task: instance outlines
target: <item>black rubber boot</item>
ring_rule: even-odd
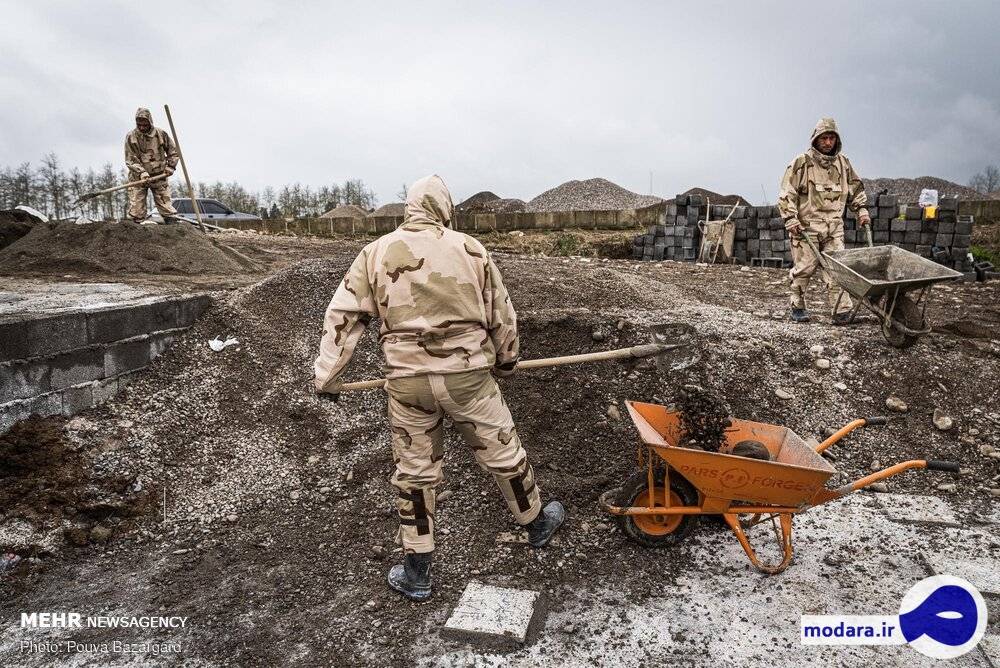
[[[798,322],[801,323],[810,322],[810,318],[806,310],[801,308],[792,308],[790,319],[794,322]]]
[[[842,312],[833,315],[832,320],[832,324],[835,325],[842,326],[850,324],[851,320],[851,312]]]
[[[431,597],[431,569],[433,552],[428,553],[410,554],[405,555],[403,564],[393,565],[388,574],[388,582],[391,587],[413,601],[425,601]]]
[[[533,521],[527,525],[528,533],[528,541],[531,546],[537,548],[545,546],[564,522],[566,515],[566,510],[560,501],[551,501],[540,511],[538,516]]]

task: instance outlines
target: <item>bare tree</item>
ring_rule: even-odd
[[[995,165],[989,165],[981,172],[974,175],[969,182],[969,186],[978,192],[984,194],[995,192],[1000,190],[1000,169]]]
[[[398,201],[403,202],[406,200],[408,191],[408,185],[404,182],[402,186],[400,191],[396,193],[396,197]]]

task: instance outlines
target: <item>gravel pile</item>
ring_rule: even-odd
[[[543,212],[589,210],[618,210],[639,208],[662,202],[662,198],[634,193],[603,178],[594,178],[581,181],[572,180],[542,193],[527,203],[526,210],[530,212]]]
[[[884,178],[862,179],[867,193],[869,197],[880,192],[884,189],[888,189],[889,194],[897,195],[901,204],[917,203],[922,189],[937,189],[939,198],[945,196],[957,197],[961,199],[984,199],[988,197],[966,186],[935,177],[927,176],[913,178]]]
[[[470,213],[484,210],[485,205],[495,200],[499,200],[501,198],[494,193],[489,191],[482,191],[473,195],[460,203],[455,207],[457,211]]]
[[[484,211],[490,213],[511,213],[522,212],[526,210],[526,204],[523,200],[515,198],[500,198],[486,203],[483,207]]]
[[[237,274],[254,271],[259,268],[254,261],[187,224],[163,225],[141,225],[130,222],[98,222],[78,226],[73,221],[37,223],[29,233],[0,251],[0,273],[137,273],[160,274]]]
[[[404,216],[405,210],[405,203],[399,202],[394,203],[388,203],[376,209],[375,211],[367,215],[374,217],[400,217]]]

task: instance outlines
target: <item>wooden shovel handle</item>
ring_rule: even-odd
[[[521,361],[517,364],[517,369],[532,369],[588,362],[593,362],[627,358],[643,358],[661,354],[680,347],[686,344],[644,344],[632,347],[598,352]],[[374,380],[346,383],[340,386],[339,391],[363,390],[382,387],[385,383],[385,379]]]

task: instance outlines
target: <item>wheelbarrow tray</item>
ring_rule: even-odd
[[[828,261],[826,269],[840,287],[856,298],[877,298],[892,290],[899,289],[903,291],[924,288],[939,282],[961,278],[961,273],[893,245],[880,246],[834,251],[823,254]]]
[[[683,434],[679,414],[660,405],[626,400],[626,406],[643,442],[650,447],[704,496],[751,503],[791,507],[805,507],[825,488],[826,481],[837,471],[791,430],[785,427],[745,420],[732,420],[732,426],[726,433],[726,443],[731,446],[742,440],[751,439],[761,442],[770,452],[772,460],[766,461],[678,446]]]

